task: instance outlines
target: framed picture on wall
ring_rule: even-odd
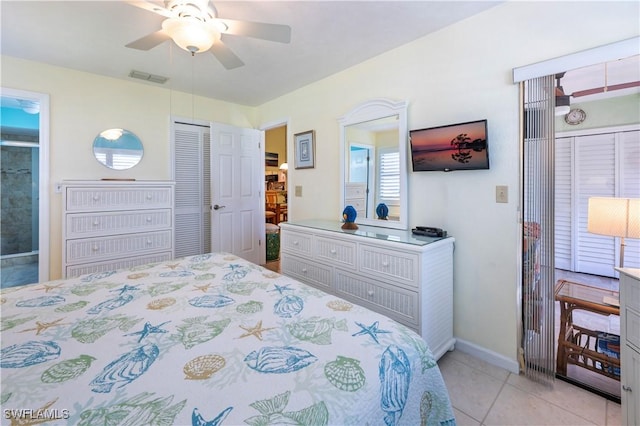
[[[295,169],[314,168],[315,166],[315,131],[313,130],[299,133],[294,135],[294,153],[295,161],[294,163]]]

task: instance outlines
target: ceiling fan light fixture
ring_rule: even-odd
[[[20,106],[24,112],[28,113],[29,114],[38,114],[40,111],[40,106],[38,102],[27,100],[19,100]]]
[[[209,50],[214,43],[216,36],[215,31],[206,23],[196,19],[176,18],[170,18],[163,21],[162,26],[163,29],[179,47],[193,54]]]
[[[555,90],[555,116],[566,115],[570,110],[570,95],[565,95],[563,88],[560,84],[560,79],[565,76],[565,72],[563,72],[555,75],[556,81],[557,82]]]
[[[556,100],[555,115],[557,116],[566,115],[570,110],[570,96],[568,95],[563,95],[561,96],[556,96]]]

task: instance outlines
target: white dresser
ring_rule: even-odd
[[[315,220],[281,223],[281,271],[286,275],[390,317],[416,331],[426,340],[435,357],[439,359],[446,351],[454,349],[455,340],[453,336],[453,238],[440,239],[424,237],[415,237],[408,231],[361,226],[356,231],[343,231],[339,222]]]
[[[65,277],[72,277],[87,273],[100,272],[131,267],[147,263],[169,260],[174,257],[174,183],[163,181],[67,181],[63,183],[63,201],[62,272]]]
[[[616,268],[620,273],[620,323],[621,379],[621,398],[623,421],[623,425],[640,425],[640,269],[626,268]]]
[[[366,188],[366,183],[356,183],[346,182],[344,187],[345,189],[345,205],[351,205],[356,211],[358,217],[367,217]]]

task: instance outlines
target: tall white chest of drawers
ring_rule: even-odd
[[[174,183],[165,181],[67,181],[62,184],[63,202],[62,272],[65,277],[72,277],[87,273],[100,272],[136,266],[148,263],[172,259],[174,255]]]
[[[454,349],[455,341],[453,334],[453,257],[454,239],[415,238],[410,232],[364,226],[354,231],[343,231],[339,222],[316,220],[281,223],[281,270],[283,274],[392,318],[419,333],[427,342],[435,357],[439,359],[446,351]]]
[[[620,333],[621,372],[621,397],[623,425],[640,425],[640,269],[628,268],[616,268],[620,273]]]

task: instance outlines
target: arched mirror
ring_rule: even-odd
[[[407,197],[407,101],[396,102],[384,99],[376,99],[361,104],[339,119],[341,143],[341,202],[341,210],[348,205],[352,205],[357,211],[356,223],[388,228],[407,229],[408,220]]]
[[[111,169],[118,170],[123,170],[131,168],[139,163],[143,155],[143,145],[139,138],[133,133],[127,130],[114,128],[103,131],[94,139],[93,148],[94,155],[98,162]]]

